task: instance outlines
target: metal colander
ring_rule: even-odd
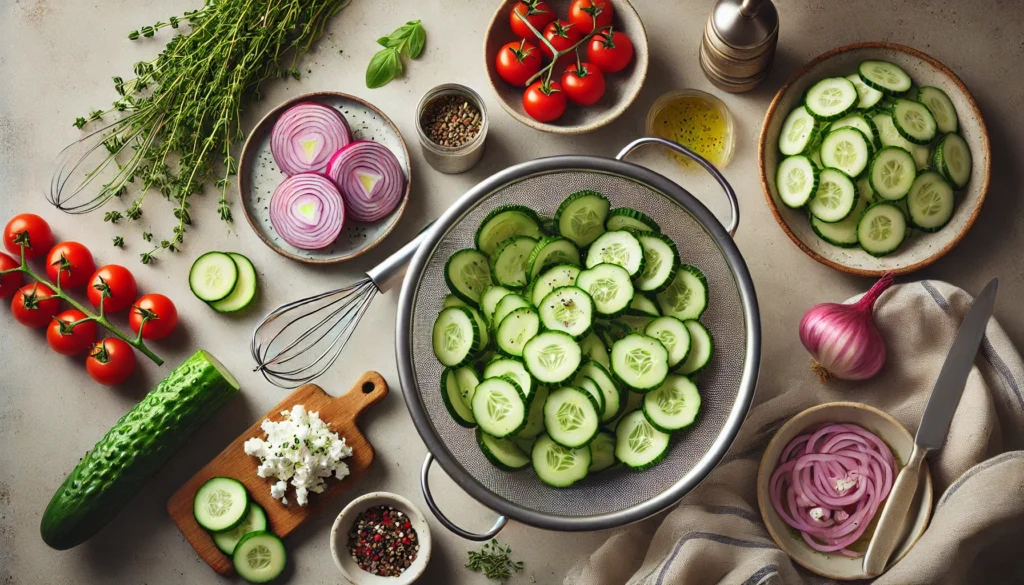
[[[755,295],[747,268],[730,236],[738,220],[734,193],[711,164],[700,161],[726,189],[733,211],[733,226],[727,232],[704,205],[675,183],[654,172],[620,159],[637,146],[654,141],[683,152],[678,145],[657,139],[640,139],[624,149],[617,159],[563,155],[527,162],[490,177],[460,198],[424,236],[403,284],[398,314],[397,351],[402,388],[413,419],[430,452],[423,468],[423,488],[428,504],[443,524],[464,538],[488,539],[504,525],[504,517],[486,534],[471,534],[456,526],[441,514],[429,491],[427,472],[434,457],[455,481],[477,500],[500,514],[537,527],[558,530],[596,530],[622,525],[647,517],[676,502],[706,476],[726,452],[749,408],[756,380],[760,354],[760,325]],[[710,294],[709,307],[701,318],[715,337],[715,357],[697,382],[702,395],[702,411],[692,428],[674,435],[667,457],[658,465],[644,472],[615,469],[595,474],[565,490],[546,486],[530,470],[512,474],[496,468],[481,452],[473,432],[455,423],[442,402],[440,377],[443,369],[431,349],[432,327],[447,291],[444,278],[445,261],[457,250],[474,246],[474,234],[484,216],[495,207],[507,204],[527,205],[550,218],[566,195],[584,189],[596,190],[607,196],[614,207],[631,206],[654,218],[678,245],[683,261],[699,267],[707,277]]]

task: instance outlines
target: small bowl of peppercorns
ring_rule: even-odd
[[[431,542],[428,523],[418,508],[404,497],[386,492],[372,492],[355,499],[344,508],[335,521],[331,533],[331,550],[335,562],[344,577],[353,585],[405,585],[415,582],[423,573],[430,558]]]

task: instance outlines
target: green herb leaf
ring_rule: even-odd
[[[122,236],[115,236],[113,239],[113,246],[121,248],[124,244],[124,240]]]
[[[406,48],[406,53],[410,58],[415,59],[419,57],[424,48],[426,40],[426,35],[424,27],[418,21],[414,21],[414,25],[410,32]]]
[[[379,88],[385,85],[402,73],[402,66],[398,48],[385,48],[374,55],[369,64],[366,73],[366,86],[371,89]]]

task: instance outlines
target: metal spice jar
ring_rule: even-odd
[[[420,101],[416,109],[417,130],[423,155],[429,164],[438,171],[451,174],[464,172],[477,164],[483,155],[485,139],[488,127],[486,111],[481,97],[473,89],[457,84],[445,84],[428,91]]]
[[[415,561],[420,549],[418,537],[407,515],[394,507],[380,505],[368,508],[357,516],[348,534],[348,548],[351,555],[361,569],[375,575],[387,577],[398,577]]]

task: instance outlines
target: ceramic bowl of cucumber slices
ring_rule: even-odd
[[[934,58],[906,46],[882,43],[858,43],[837,48],[820,55],[791,76],[776,95],[767,112],[760,135],[759,164],[764,192],[776,219],[795,244],[814,259],[840,271],[865,276],[879,276],[889,271],[904,275],[932,264],[955,246],[972,226],[985,199],[990,177],[990,148],[986,127],[973,97],[958,77]]]

